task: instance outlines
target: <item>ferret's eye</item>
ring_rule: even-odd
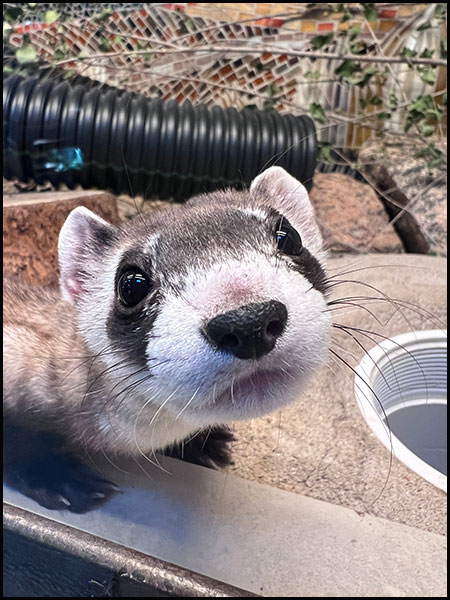
[[[118,284],[118,293],[120,301],[126,306],[131,307],[136,305],[147,296],[151,289],[151,280],[143,273],[137,270],[128,270],[121,275]]]
[[[299,234],[290,224],[285,218],[280,218],[277,222],[275,232],[276,241],[278,250],[283,253],[292,256],[297,256],[302,252],[303,247],[301,238]]]

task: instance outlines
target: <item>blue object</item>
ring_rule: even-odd
[[[48,157],[44,165],[44,169],[51,169],[58,173],[71,169],[81,170],[83,166],[83,155],[81,149],[78,147],[65,147],[67,148],[55,149],[50,149],[48,152]]]

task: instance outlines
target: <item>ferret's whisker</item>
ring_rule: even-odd
[[[372,392],[378,403],[383,414],[385,423],[383,421],[380,417],[380,421],[385,428],[390,440],[390,449],[391,447],[390,455],[388,472],[384,483],[381,490],[375,499],[371,503],[368,508],[371,508],[378,500],[383,494],[388,482],[392,468],[393,460],[393,453],[392,434],[391,429],[388,418],[382,403],[372,388]],[[330,348],[329,350],[334,356],[351,370],[355,376],[359,378],[364,384],[366,383],[361,376],[349,363]],[[363,389],[358,386],[362,393],[365,393]]]
[[[175,420],[177,420],[195,398],[200,388],[200,385],[195,391],[191,398],[190,399],[185,405],[175,418]]]
[[[295,377],[294,377],[287,371],[285,369],[281,367],[279,367],[279,371],[280,370],[284,373],[294,381],[295,381]]]
[[[340,324],[333,324],[333,327],[343,330],[349,330],[360,334],[369,339],[374,343],[378,342],[370,336],[374,336],[390,342],[403,350],[415,363],[418,368],[421,372],[424,383],[428,394],[428,387],[426,377],[422,367],[416,357],[404,346],[395,340],[388,336],[385,336],[376,332],[360,328],[357,328]],[[394,369],[394,375],[397,380],[396,374]]]
[[[384,374],[376,362],[367,351],[367,350],[363,345],[352,332],[347,330],[345,327],[341,327],[338,325],[333,324],[333,327],[341,331],[349,336],[363,351],[365,355],[369,356],[372,362],[376,368],[389,390],[391,387]]]

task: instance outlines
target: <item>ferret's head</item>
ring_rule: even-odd
[[[321,237],[307,192],[300,183],[279,167],[272,167],[257,177],[247,192],[221,191],[195,197],[183,206],[165,209],[136,219],[120,228],[113,227],[85,208],[77,208],[69,216],[60,233],[59,246],[62,294],[77,310],[80,331],[93,353],[99,353],[111,366],[120,359],[122,372],[126,365],[130,378],[142,380],[135,387],[152,407],[160,407],[196,427],[257,416],[280,407],[296,398],[309,377],[324,359],[328,347],[331,321],[325,305],[326,281]]]

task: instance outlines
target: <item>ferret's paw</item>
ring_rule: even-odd
[[[7,473],[5,479],[7,483],[25,495],[32,498],[45,508],[56,510],[66,510],[76,513],[84,513],[93,509],[104,503],[120,489],[115,484],[100,477],[92,468],[65,454],[58,454],[27,461],[27,464],[17,465]]]
[[[232,443],[237,440],[232,431],[226,426],[221,426],[213,429],[209,432],[203,433],[199,436],[204,438],[200,450],[200,456],[201,464],[215,468],[224,468],[232,464]]]
[[[190,462],[215,469],[224,468],[232,464],[232,442],[237,440],[232,431],[226,426],[218,426],[208,431],[201,431],[183,443],[168,450],[165,454]]]

